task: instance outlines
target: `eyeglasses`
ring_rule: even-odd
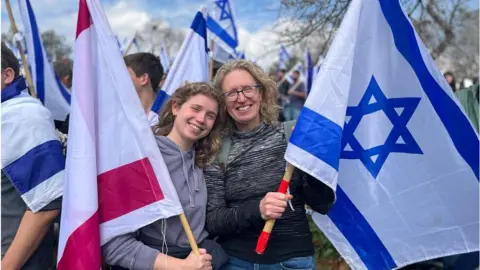
[[[253,97],[256,93],[258,89],[262,88],[262,86],[261,85],[257,85],[253,84],[255,85],[249,85],[241,87],[239,88],[241,89],[235,89],[231,90],[228,92],[224,93],[224,95],[226,98],[226,100],[231,102],[237,100],[238,96],[239,93],[243,93],[244,96],[248,98],[249,98]]]

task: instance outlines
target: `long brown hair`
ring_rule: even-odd
[[[248,72],[261,87],[259,90],[262,96],[262,100],[260,106],[260,117],[263,122],[270,125],[278,122],[279,107],[277,103],[277,89],[276,84],[267,73],[265,73],[261,67],[247,60],[231,60],[219,68],[214,79],[214,84],[219,92],[223,95],[222,85],[226,75],[235,70],[243,70]],[[229,115],[226,120],[225,131],[227,133],[231,132],[234,126],[234,121]]]
[[[218,114],[212,129],[207,136],[197,141],[195,145],[195,162],[198,167],[203,168],[213,162],[221,147],[221,131],[225,117],[224,98],[215,88],[211,83],[196,82],[198,83],[188,83],[177,89],[164,106],[159,118],[159,124],[155,129],[155,134],[161,136],[167,136],[171,131],[173,127],[175,119],[172,110],[174,102],[179,108],[192,97],[198,95],[204,95],[216,101],[218,105]]]

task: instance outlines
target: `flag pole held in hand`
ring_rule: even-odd
[[[28,67],[29,66],[23,49],[19,38],[15,38],[17,48],[18,48],[24,67],[25,76],[30,90],[30,92],[33,97],[37,97],[35,89],[30,71]],[[7,11],[10,21],[11,26],[13,33],[19,37],[18,35],[20,35],[16,26],[16,25],[11,8],[10,2],[9,0],[5,0]]]
[[[267,221],[258,239],[255,251],[259,254],[262,255],[264,252],[267,246],[270,235],[275,223],[275,219],[272,219]],[[287,192],[291,178],[292,175],[295,168],[294,166],[287,162],[287,165],[284,176],[280,185],[278,192],[280,192],[284,194]]]
[[[192,231],[187,219],[184,213],[183,213],[179,215],[180,220],[187,236],[188,240],[193,252],[196,254],[194,255],[200,256],[199,249]]]

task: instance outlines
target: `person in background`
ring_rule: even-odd
[[[59,79],[65,87],[71,90],[72,85],[73,65],[72,61],[67,58],[59,60],[53,64],[54,69]],[[64,121],[54,120],[55,127],[60,133],[61,139],[67,140],[62,135],[68,134],[69,122],[69,113]]]
[[[207,191],[203,172],[203,168],[211,163],[220,149],[220,133],[223,120],[224,108],[224,100],[210,83],[191,83],[177,89],[165,105],[160,115],[161,123],[157,126],[156,141],[162,155],[195,238],[200,248],[200,256],[191,253],[191,249],[185,232],[178,216],[171,217],[165,220],[159,220],[140,229],[137,236],[133,233],[116,237],[102,247],[103,256],[106,263],[130,269],[220,269],[228,258],[221,247],[212,240],[207,239],[208,234],[205,227]],[[160,253],[166,244],[168,254]]]
[[[289,188],[291,196],[277,192],[287,166],[284,157],[287,145],[286,125],[277,122],[278,112],[276,83],[257,65],[245,60],[234,60],[223,65],[219,70],[214,80],[217,91],[225,98],[227,115],[222,146],[219,157],[225,156],[204,169],[208,195],[206,228],[213,237],[218,237],[218,241],[229,256],[229,261],[224,269],[314,269],[315,265],[312,239],[305,208],[306,203],[315,211],[326,214],[334,202],[334,192],[320,181],[296,169],[292,176]],[[266,221],[272,219],[276,220],[268,246],[264,254],[260,255],[255,252],[256,243]]]
[[[42,105],[40,101],[23,92],[27,87],[24,78],[19,75],[19,63],[12,51],[2,41],[1,48],[1,130],[2,134],[1,147],[2,160],[1,181],[1,268],[5,270],[14,269],[53,269],[55,261],[54,256],[54,242],[53,221],[59,214],[61,206],[61,189],[50,188],[56,183],[62,185],[65,162],[61,146],[56,134],[51,113]],[[32,202],[45,200],[40,189],[33,192],[24,190],[24,186],[32,186],[35,182],[45,193],[60,194],[52,201],[48,200],[40,204],[32,204]],[[37,211],[30,210],[32,205],[37,206]]]
[[[445,74],[444,72],[444,76],[447,82],[450,86],[453,92],[456,92],[457,90],[456,85],[456,81],[454,76],[452,72],[448,71]]]
[[[462,106],[473,125],[477,132],[479,132],[479,116],[480,118],[479,111],[479,91],[480,87],[478,83],[478,78],[475,84],[468,88],[459,90],[455,92],[456,97],[458,98]]]
[[[284,69],[280,69],[277,74],[278,84],[277,86],[278,90],[278,104],[280,107],[279,116],[278,120],[281,122],[285,121],[284,113],[284,109],[285,107],[288,103],[288,91],[290,87],[289,81],[285,78],[286,74],[286,70]]]
[[[160,82],[158,86],[158,90],[159,89],[161,90],[164,84],[167,77],[168,73],[164,73]]]
[[[297,119],[304,104],[306,99],[306,88],[304,83],[300,81],[300,73],[296,69],[293,73],[293,85],[288,91],[289,103],[286,107],[284,113],[286,121],[296,120]]]
[[[140,52],[128,55],[124,57],[125,62],[129,73],[146,114],[151,127],[158,125],[158,117],[150,110],[155,100],[156,95],[158,92],[158,86],[163,76],[164,72],[159,58],[151,53]]]

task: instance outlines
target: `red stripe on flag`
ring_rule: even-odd
[[[153,169],[148,158],[145,158],[122,166],[101,174],[98,176],[99,212],[100,223],[104,223],[143,207],[163,199],[164,197]]]
[[[79,227],[68,237],[63,254],[58,264],[57,269],[60,270],[69,270],[73,269],[78,270],[85,270],[98,269],[101,267],[100,252],[100,244],[99,225],[98,212],[95,212],[92,216]]]
[[[86,30],[92,24],[89,10],[87,5],[86,0],[80,0],[79,3],[79,8],[77,24],[76,37],[77,39],[78,37],[82,31]]]

